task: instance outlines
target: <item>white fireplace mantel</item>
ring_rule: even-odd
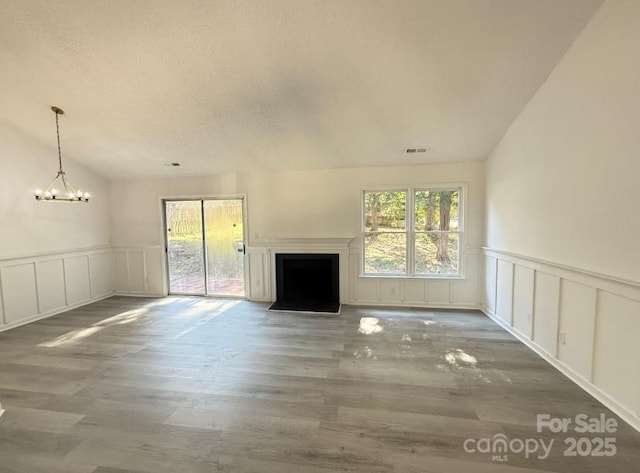
[[[269,278],[269,288],[267,292],[270,296],[270,300],[274,301],[276,296],[275,271],[275,257],[276,253],[335,253],[339,255],[340,299],[340,303],[346,303],[348,299],[348,269],[349,247],[350,243],[354,240],[354,237],[334,238],[281,238],[264,238],[259,242],[255,242],[253,246],[265,248],[268,254],[267,260],[269,267],[266,272]]]
[[[348,249],[350,244],[354,239],[354,237],[346,238],[266,238],[261,240],[256,246],[262,246],[274,250],[280,250],[284,249],[289,250],[335,250]]]

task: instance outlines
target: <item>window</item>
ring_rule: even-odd
[[[364,200],[365,210],[364,224],[365,232],[364,237],[365,273],[389,273],[394,274],[407,273],[407,256],[406,201],[407,191],[387,191],[385,192],[365,192]]]
[[[462,203],[462,186],[446,186],[448,187],[363,191],[363,271],[365,275],[392,275],[424,277],[461,277],[460,248],[463,234]]]
[[[448,189],[446,190],[416,190],[414,194],[415,274],[420,275],[442,274],[453,275],[459,274],[460,221],[459,216],[460,189]]]

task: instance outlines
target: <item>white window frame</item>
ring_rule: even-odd
[[[360,277],[418,279],[466,279],[466,217],[467,183],[451,183],[449,184],[434,184],[402,187],[396,186],[389,187],[373,186],[361,188],[360,221],[360,245],[361,249],[360,264]],[[421,231],[416,232],[415,225],[415,194],[419,191],[444,191],[447,190],[459,190],[458,215],[458,230],[453,233],[458,233],[458,272],[454,274],[431,274],[415,273],[415,241],[416,233],[426,233]],[[371,273],[365,272],[365,243],[366,225],[365,194],[375,192],[406,192],[405,213],[406,255],[406,273]]]

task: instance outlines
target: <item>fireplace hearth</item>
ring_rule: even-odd
[[[275,253],[276,273],[276,301],[269,310],[279,310],[313,312],[338,313],[340,308],[339,281],[339,254],[312,253],[308,254],[290,253]]]

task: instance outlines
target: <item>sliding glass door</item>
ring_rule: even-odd
[[[203,237],[202,203],[198,200],[192,201],[165,201],[166,229],[166,246],[169,280],[169,292],[176,294],[205,294],[205,263]]]
[[[244,260],[244,236],[243,199],[201,199],[199,200],[185,200],[165,201],[166,244],[169,285],[169,294],[182,294],[245,297]]]
[[[205,235],[205,244],[207,283],[207,293],[213,295],[245,297],[244,280],[244,246],[243,223],[243,200],[235,200],[205,200],[203,204]]]

